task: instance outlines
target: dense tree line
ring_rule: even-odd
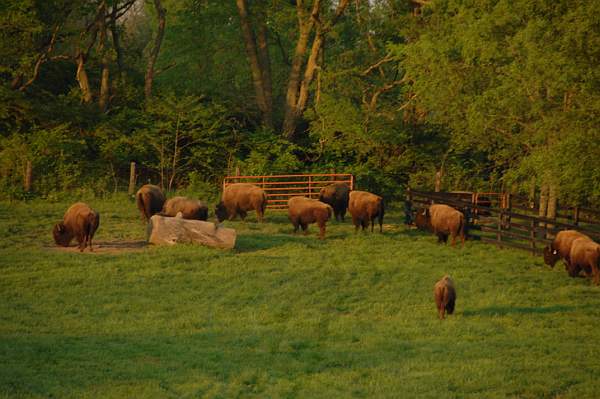
[[[435,188],[446,190],[504,190],[540,197],[544,214],[552,215],[557,200],[570,204],[600,204],[600,9],[592,1],[540,0],[145,0],[3,0],[0,12],[0,183],[3,197],[21,197],[28,167],[32,169],[34,195],[46,196],[83,187],[98,194],[124,188],[131,160],[140,166],[138,181],[154,181],[169,189],[191,186],[214,187],[227,173],[344,172],[355,173],[360,185],[394,199],[407,187]]]

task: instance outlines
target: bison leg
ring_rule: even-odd
[[[320,222],[318,223],[320,230],[319,238],[322,240],[325,238],[326,229],[326,225],[324,222]]]
[[[301,221],[301,224],[300,224],[303,231],[304,235],[307,235],[308,233],[307,228],[308,230],[308,224],[306,223],[302,223]]]
[[[246,211],[238,210],[238,214],[239,214],[242,221],[245,221],[246,215],[247,217],[247,213]]]

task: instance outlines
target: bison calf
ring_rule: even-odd
[[[254,209],[257,213],[257,220],[262,223],[267,203],[267,197],[265,191],[255,185],[248,183],[235,183],[224,188],[221,201],[217,205],[215,209],[215,213],[218,221],[221,222],[226,219],[233,220],[238,214],[243,221],[249,211]]]
[[[288,212],[289,218],[294,228],[294,232],[295,234],[300,226],[306,235],[308,226],[310,223],[317,223],[320,229],[319,239],[325,239],[326,223],[331,217],[333,213],[333,208],[329,205],[315,199],[311,199],[304,197],[297,196],[289,198],[288,202]]]
[[[345,214],[348,207],[350,189],[346,183],[337,182],[324,187],[320,190],[319,197],[320,201],[330,205],[333,209],[335,217],[337,221],[344,221]]]
[[[189,219],[206,221],[208,218],[208,206],[201,201],[179,196],[167,200],[164,205],[161,215],[173,217],[177,215],[178,212],[181,212],[184,219]]]
[[[380,232],[382,232],[383,219],[384,215],[384,205],[383,198],[377,195],[363,191],[352,191],[349,195],[349,204],[348,209],[352,216],[353,223],[355,227],[356,232],[361,225],[363,231],[370,223],[371,227],[371,232],[373,232],[374,226],[374,221],[377,217],[380,228]]]
[[[99,225],[100,218],[99,214],[92,209],[87,204],[79,202],[72,205],[64,214],[63,221],[56,224],[53,229],[53,235],[55,243],[61,246],[68,247],[72,239],[76,237],[81,253],[89,245],[90,251],[93,251],[92,244],[92,239]]]
[[[593,274],[593,281],[595,285],[599,285],[600,281],[600,245],[596,243],[587,237],[576,238],[572,243],[569,256],[569,262],[568,269],[569,275],[573,277],[578,275],[582,269],[588,276]]]
[[[141,213],[143,221],[147,221],[155,214],[159,213],[163,208],[165,201],[165,197],[159,186],[148,184],[141,187],[136,194],[136,200],[137,206]]]
[[[463,213],[445,204],[433,204],[428,209],[422,210],[421,216],[418,215],[417,220],[421,218],[419,223],[429,227],[438,238],[438,241],[446,243],[449,234],[451,237],[451,245],[454,246],[455,244],[456,237],[460,237],[462,245],[464,246],[465,236],[465,221]]]
[[[451,315],[454,311],[456,298],[456,293],[453,281],[448,275],[446,275],[434,285],[434,297],[440,320],[445,318],[445,312]]]
[[[544,262],[551,267],[554,267],[556,263],[559,259],[563,259],[566,269],[571,276],[575,277],[579,274],[579,270],[571,269],[570,266],[570,254],[572,243],[579,238],[585,238],[591,241],[591,239],[586,235],[575,230],[564,230],[559,232],[558,232],[552,243],[549,246],[545,247],[543,252]]]

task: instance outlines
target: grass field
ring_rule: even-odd
[[[592,287],[589,280],[568,278],[561,264],[552,270],[526,252],[500,249],[476,242],[468,242],[463,249],[437,245],[435,237],[403,227],[400,212],[386,217],[385,234],[354,234],[351,224],[330,223],[326,241],[317,240],[317,226],[311,226],[309,236],[293,236],[285,213],[267,213],[267,222],[259,225],[252,214],[246,222],[225,222],[238,230],[237,248],[233,252],[186,245],[92,254],[60,251],[53,247],[50,230],[69,204],[35,202],[0,205],[0,397],[113,398],[224,398],[247,397],[333,398],[342,397],[377,398],[600,398],[600,288]],[[146,235],[134,204],[124,196],[106,200],[87,201],[102,214],[96,242],[142,241]],[[448,272],[457,283],[457,312],[444,321],[438,321],[432,295],[433,283]]]

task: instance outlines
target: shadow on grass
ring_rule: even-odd
[[[244,253],[263,250],[285,245],[291,243],[298,242],[298,237],[291,234],[287,235],[283,234],[273,234],[259,233],[257,234],[242,234],[237,237],[236,242],[236,251]]]
[[[494,306],[480,309],[470,310],[464,310],[463,315],[467,317],[478,316],[501,316],[515,314],[539,314],[560,313],[564,313],[591,308],[591,305],[578,306],[564,305],[553,305],[555,306],[535,307],[524,307]]]

